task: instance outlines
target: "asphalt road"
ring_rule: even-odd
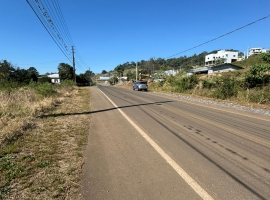
[[[177,199],[238,199],[270,199],[270,117],[262,116],[250,113],[181,100],[173,97],[152,92],[140,92],[129,89],[98,85],[98,87],[91,87],[91,122],[87,148],[85,152],[85,164],[83,170],[83,187],[82,194],[85,199],[164,199],[168,200]]]

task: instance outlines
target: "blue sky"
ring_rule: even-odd
[[[94,0],[58,0],[65,22],[75,46],[76,74],[83,73],[88,69],[99,74],[102,70],[111,71],[118,65],[127,62],[146,60],[153,58],[166,58],[210,40],[257,20],[270,14],[270,0],[251,1],[243,0],[191,0]],[[0,50],[0,60],[6,60],[15,66],[26,69],[34,66],[40,74],[57,72],[58,64],[62,62],[72,64],[59,48],[38,19],[26,0],[0,0],[1,14],[0,23],[1,27],[0,36],[1,45]],[[234,49],[244,52],[249,48],[256,47],[270,48],[270,16],[252,25],[219,39],[173,57],[189,56],[203,52],[221,49]]]

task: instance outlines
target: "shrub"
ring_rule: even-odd
[[[48,97],[52,96],[56,94],[56,91],[53,84],[47,82],[43,83],[39,83],[31,82],[29,85],[29,87],[34,89],[36,92],[38,94],[44,97]]]
[[[251,67],[249,71],[246,73],[245,78],[246,86],[247,88],[260,87],[269,84],[269,77],[265,73],[270,70],[270,65],[257,65],[252,67]]]
[[[51,83],[51,78],[50,78],[46,76],[42,77],[41,76],[38,80],[39,83]]]
[[[213,97],[220,99],[227,99],[236,96],[239,88],[238,87],[234,78],[231,79],[231,78],[227,76],[228,77],[222,77],[221,79],[217,80],[216,84],[216,88],[213,94]]]
[[[76,83],[72,80],[65,80],[58,86],[63,87],[71,87],[69,86],[73,87],[71,86],[76,86]]]
[[[203,88],[207,89],[211,89],[213,87],[213,83],[207,80],[203,80],[202,84],[203,86]]]
[[[10,92],[20,87],[21,85],[19,83],[10,81],[0,81],[0,90]]]

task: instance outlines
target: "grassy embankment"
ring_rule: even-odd
[[[39,84],[31,84],[31,86],[17,88],[8,90],[1,88],[0,93],[0,177],[0,199],[80,199],[79,193],[80,185],[80,175],[83,162],[83,148],[87,140],[87,134],[89,130],[89,125],[90,117],[86,113],[90,111],[89,98],[90,93],[89,88],[79,88],[67,83],[60,86],[53,86],[50,84],[37,85]]]
[[[246,60],[239,62],[233,64],[243,67],[243,70],[236,71],[224,73],[217,73],[213,75],[208,75],[204,74],[198,75],[186,76],[185,71],[183,71],[176,76],[169,76],[165,82],[152,83],[150,86],[150,89],[156,91],[179,93],[191,95],[198,96],[220,100],[225,100],[234,102],[246,105],[256,105],[261,108],[270,108],[270,86],[269,63],[262,61],[259,57],[253,56]]]

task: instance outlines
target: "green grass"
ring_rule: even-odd
[[[80,179],[81,168],[83,161],[83,149],[87,139],[87,134],[89,130],[89,115],[76,115],[75,113],[90,111],[89,99],[90,95],[89,88],[79,88],[68,85],[55,88],[57,95],[48,97],[46,95],[41,98],[39,92],[28,92],[37,90],[29,88],[19,89],[16,93],[19,98],[14,96],[12,103],[22,99],[25,93],[34,95],[24,99],[22,107],[31,109],[24,114],[22,108],[15,110],[10,109],[8,112],[4,112],[0,121],[0,152],[0,199],[10,199],[16,196],[26,197],[21,199],[63,199],[69,197],[69,199],[79,199],[79,190],[78,186]],[[10,106],[11,101],[6,101],[5,106]],[[68,114],[66,115],[58,115],[59,114]]]

